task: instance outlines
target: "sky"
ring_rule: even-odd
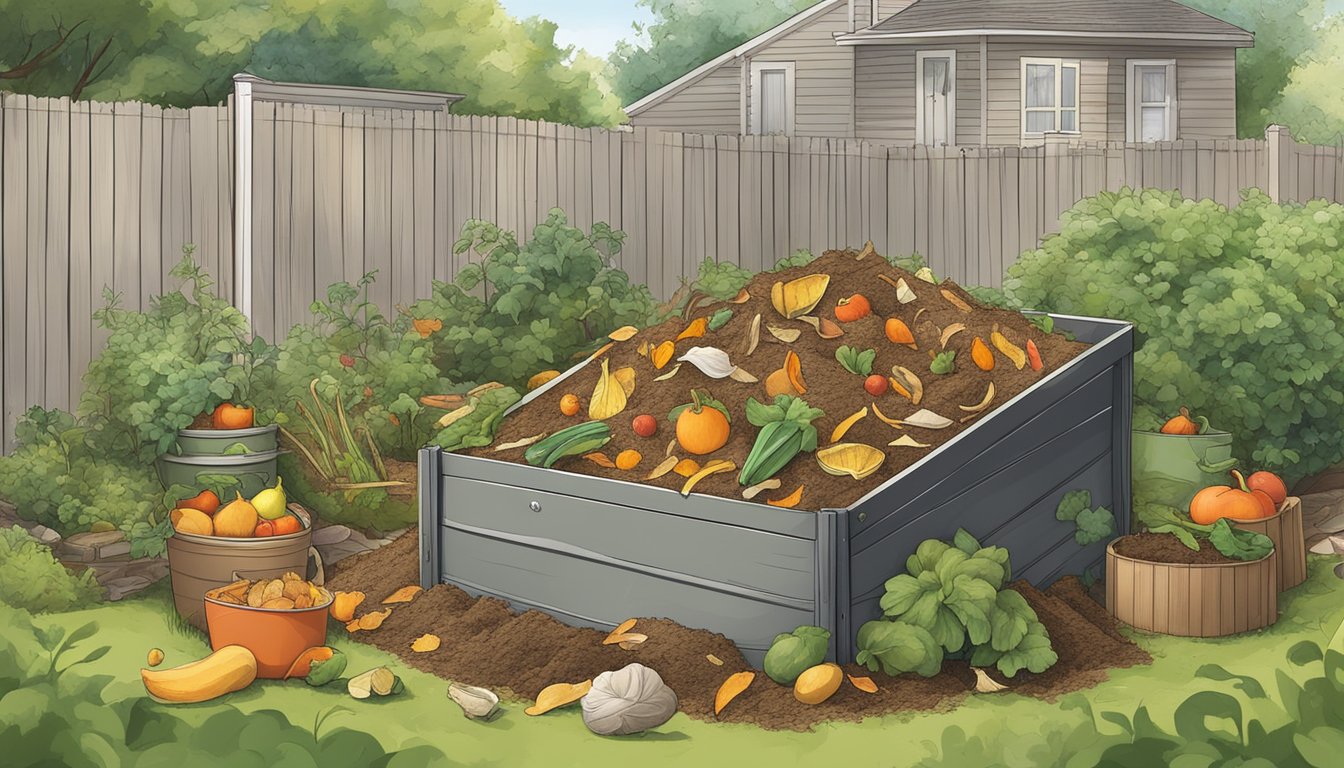
[[[538,15],[558,23],[557,43],[585,48],[591,53],[605,58],[617,41],[634,35],[631,25],[635,20],[648,21],[650,17],[645,9],[636,7],[636,0],[549,0],[501,0],[502,5],[515,16],[524,17]]]

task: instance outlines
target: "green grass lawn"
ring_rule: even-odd
[[[1312,557],[1309,581],[1281,597],[1279,623],[1266,630],[1232,639],[1199,640],[1146,636],[1136,638],[1156,658],[1152,666],[1115,671],[1108,682],[1052,704],[1008,693],[974,697],[952,712],[871,719],[865,722],[822,725],[810,733],[767,732],[750,726],[708,724],[678,715],[656,733],[627,738],[599,738],[587,732],[575,707],[536,718],[524,716],[521,704],[506,702],[506,714],[489,725],[468,721],[446,695],[447,682],[404,666],[395,657],[332,634],[334,645],[350,655],[349,673],[384,664],[393,668],[407,684],[404,696],[376,701],[354,701],[338,686],[316,690],[300,682],[262,682],[222,700],[246,712],[274,708],[305,728],[334,706],[352,710],[333,714],[321,729],[348,728],[370,732],[389,749],[426,744],[439,748],[456,763],[473,766],[514,766],[571,764],[660,766],[703,765],[785,765],[908,766],[930,757],[950,726],[987,740],[1004,765],[1040,766],[1073,749],[1065,734],[1087,715],[1069,706],[1085,698],[1097,710],[1116,710],[1131,716],[1140,704],[1148,707],[1158,725],[1170,726],[1173,707],[1196,690],[1217,690],[1241,696],[1233,685],[1194,677],[1194,669],[1205,663],[1219,664],[1234,672],[1272,682],[1275,669],[1289,670],[1283,654],[1301,639],[1327,643],[1344,618],[1344,584],[1332,572],[1336,558]],[[201,635],[176,620],[164,584],[142,597],[83,611],[38,618],[37,624],[57,623],[72,628],[93,620],[101,627],[96,641],[113,649],[85,672],[112,675],[116,680],[105,692],[109,699],[145,696],[138,672],[150,647],[163,649],[168,667],[198,658],[209,651]],[[182,717],[204,719],[221,708],[216,703],[175,707]],[[1250,703],[1247,710],[1254,713],[1262,704]],[[947,755],[948,764],[959,764],[955,755]]]

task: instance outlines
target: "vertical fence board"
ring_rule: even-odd
[[[45,294],[42,298],[46,317],[46,358],[45,397],[47,406],[72,410],[71,392],[77,390],[71,380],[71,329],[74,324],[86,322],[72,313],[68,295],[70,280],[70,152],[71,146],[70,115],[70,101],[64,98],[49,104],[48,119],[47,197],[45,209]]]
[[[276,221],[276,180],[279,173],[275,143],[276,125],[276,107],[274,103],[261,101],[254,104],[252,131],[253,150],[252,167],[252,238],[251,319],[255,332],[264,338],[274,338],[278,325],[275,290],[276,286],[275,267],[278,252],[275,246],[277,234]]]
[[[5,344],[3,366],[4,419],[7,448],[13,446],[13,425],[31,402],[25,378],[27,325],[25,292],[27,287],[27,247],[26,236],[28,195],[27,162],[28,152],[27,97],[3,94],[4,104],[3,116],[4,172],[0,185],[0,193],[3,197],[4,227],[0,234],[0,247],[3,251],[3,293],[0,297],[0,319],[4,324]]]
[[[70,372],[72,404],[76,404],[81,390],[80,383],[94,352],[91,344],[93,307],[90,272],[90,111],[87,103],[75,102],[71,106],[69,167],[70,171],[69,190],[70,219],[68,223],[69,251],[67,256],[69,268],[69,284],[66,290],[70,322]]]
[[[27,392],[33,404],[47,405],[49,401],[47,386],[47,335],[49,331],[45,306],[47,273],[46,232],[49,159],[48,112],[50,101],[28,97],[26,115],[28,148],[27,163],[27,211],[25,256],[27,261],[25,290],[23,302],[27,330],[25,344],[26,371],[25,380]]]
[[[395,283],[392,237],[393,222],[392,199],[392,148],[395,128],[390,111],[376,110],[366,117],[364,137],[364,186],[362,192],[364,223],[364,271],[370,272],[376,271],[376,278],[370,288],[370,298],[386,312],[393,306],[393,287]]]

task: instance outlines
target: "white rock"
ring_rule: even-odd
[[[335,544],[347,540],[351,534],[351,529],[343,525],[331,525],[314,530],[311,538],[313,546],[319,546]]]
[[[1332,538],[1327,538],[1318,542],[1310,548],[1310,552],[1315,554],[1330,555],[1336,553],[1336,548]]]
[[[590,730],[599,735],[626,735],[655,728],[665,723],[675,714],[678,702],[675,692],[665,684],[656,671],[638,663],[633,663],[619,670],[604,672],[595,679],[591,689],[581,700],[583,720]]]

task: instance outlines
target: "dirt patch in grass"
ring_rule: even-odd
[[[696,319],[726,308],[734,314],[720,329],[676,342],[673,360],[660,370],[638,352],[642,344],[654,346],[673,340],[688,326],[680,317],[646,329],[607,352],[612,371],[629,366],[635,370],[635,388],[623,413],[607,420],[613,439],[602,449],[610,458],[629,448],[643,453],[643,460],[632,470],[609,469],[578,457],[562,459],[555,469],[679,489],[686,479],[674,473],[652,480],[642,479],[661,461],[675,426],[666,418],[673,408],[690,401],[691,388],[705,388],[728,408],[732,427],[728,444],[711,455],[694,457],[703,464],[710,459],[732,460],[740,469],[759,431],[747,421],[745,409],[749,397],[770,404],[764,384],[769,374],[781,368],[790,349],[800,355],[805,400],[826,413],[814,423],[825,446],[834,427],[851,415],[876,403],[888,418],[904,419],[923,407],[955,421],[949,428],[896,430],[871,413],[848,431],[843,441],[865,444],[887,452],[885,463],[876,473],[861,481],[826,474],[811,456],[799,456],[775,476],[783,483],[779,492],[758,495],[752,503],[781,498],[800,485],[806,485],[799,509],[848,506],[929,453],[932,448],[887,447],[905,433],[935,448],[972,427],[992,411],[1087,350],[1087,345],[1038,330],[1022,314],[981,305],[949,280],[936,287],[874,255],[859,261],[854,252],[830,251],[808,266],[754,276],[747,287],[751,298],[743,304],[717,302],[691,312]],[[507,418],[496,433],[495,446],[580,423],[587,418],[586,404],[600,375],[600,365],[592,363]],[[831,275],[828,289],[812,314],[835,321],[837,302],[857,293],[866,296],[873,313],[843,326],[844,336],[827,341],[803,320],[786,320],[771,305],[771,285],[819,273]],[[865,377],[847,371],[835,357],[839,346],[876,351],[871,373],[888,377],[896,364],[906,367],[922,380],[925,393],[918,407],[892,389],[875,398],[864,389]],[[1019,369],[999,351],[993,351],[994,369],[985,373],[973,363],[970,348],[977,337],[989,346],[995,327],[1022,349],[1030,339],[1040,348],[1044,370]],[[731,362],[759,379],[758,384],[710,378],[686,362],[671,380],[656,382],[692,347],[718,347],[729,354]],[[950,337],[946,349],[956,351],[956,373],[938,376],[930,371],[931,353],[941,350],[940,334],[955,323],[967,328]],[[705,478],[694,488],[699,493],[741,499],[737,473],[722,473]],[[915,338],[918,350],[888,340],[884,328],[887,318],[903,319]],[[465,453],[511,462],[524,463],[524,447],[500,452],[485,446]],[[658,433],[646,439],[635,434],[630,423],[640,413],[657,418]],[[760,344],[749,357],[741,347],[757,313],[761,316]],[[575,417],[562,416],[558,405],[564,394],[576,394],[586,405]],[[918,298],[900,305],[896,290],[880,276],[904,279]],[[958,406],[976,406],[992,381],[996,393],[988,409],[971,418]],[[771,325],[801,334],[792,344],[780,343],[766,330]],[[944,288],[975,309],[968,314],[943,297]]]
[[[473,598],[456,587],[440,584],[394,610],[379,630],[353,633],[352,638],[398,655],[411,666],[443,678],[491,688],[508,698],[533,700],[543,687],[556,682],[578,682],[636,661],[656,670],[678,695],[680,710],[697,719],[713,720],[713,694],[728,675],[751,668],[731,641],[719,634],[688,628],[662,618],[638,618],[634,630],[650,638],[632,650],[601,644],[607,633],[591,629],[570,627],[539,611],[515,612],[495,598]],[[790,688],[776,685],[760,670],[754,683],[722,713],[721,722],[749,723],[774,730],[807,730],[817,723],[835,720],[856,721],[889,713],[949,710],[970,694],[976,677],[964,661],[948,660],[939,675],[928,679],[911,674],[894,679],[848,664],[846,674],[871,677],[880,688],[877,694],[863,693],[847,682],[824,704],[808,707],[795,701]],[[1107,669],[1149,663],[1151,657],[1116,631],[1114,621],[1088,597],[1077,580],[1064,580],[1043,593],[1022,582],[1014,583],[1048,628],[1060,662],[1043,674],[1022,673],[1009,682],[993,669],[990,676],[1009,685],[1011,691],[1047,700],[1094,685],[1107,678]],[[414,528],[387,547],[334,564],[327,586],[340,591],[360,590],[368,596],[360,612],[377,608],[380,601],[402,586],[418,583],[418,537]],[[440,649],[423,654],[410,651],[412,640],[428,632],[441,637]],[[707,658],[711,654],[724,663],[718,666]]]
[[[1242,562],[1225,556],[1206,541],[1202,542],[1199,550],[1191,550],[1183,544],[1173,535],[1165,533],[1142,533],[1125,536],[1112,543],[1116,553],[1125,557],[1150,562],[1180,564],[1234,564]]]

